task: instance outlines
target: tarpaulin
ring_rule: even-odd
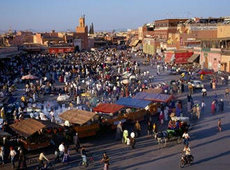
[[[170,63],[171,61],[171,57],[172,59],[173,53],[171,52],[166,52],[165,55],[165,59],[163,60],[167,63]]]
[[[161,94],[151,93],[139,92],[139,94],[138,92],[134,98],[138,99],[151,101],[156,102],[162,102],[166,103],[170,101],[173,97],[172,95]]]
[[[123,105],[127,107],[136,108],[144,108],[150,104],[152,102],[150,101],[142,100],[129,97],[125,98],[122,98],[117,101],[116,104]]]
[[[183,52],[179,53],[175,53],[175,59],[174,63],[177,64],[184,64],[188,63],[188,59],[193,55],[193,52]]]
[[[93,109],[94,112],[109,113],[115,113],[122,109],[123,108],[125,107],[122,105],[107,103],[102,103],[100,104],[94,108]]]

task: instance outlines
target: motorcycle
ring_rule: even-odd
[[[186,165],[189,164],[187,165],[191,165],[194,160],[194,157],[191,155],[182,155],[181,157],[180,164],[181,169],[182,168]]]

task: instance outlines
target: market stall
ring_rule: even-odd
[[[116,128],[116,122],[120,121],[124,119],[125,119],[124,116],[122,109],[125,107],[122,105],[113,104],[109,103],[100,103],[99,105],[94,108],[93,107],[93,111],[98,113],[98,115],[99,113],[103,122],[104,123],[108,123],[112,128],[112,129]]]
[[[166,103],[170,102],[173,98],[173,96],[172,95],[162,94],[153,93],[139,92],[139,94],[138,92],[134,98],[137,99],[150,101],[155,102],[159,102]]]
[[[144,117],[148,112],[149,106],[151,103],[151,101],[141,100],[129,97],[125,97],[127,98],[122,98],[117,101],[116,104],[124,105],[127,108],[125,116],[126,119],[132,121],[140,120],[140,121],[144,119]]]
[[[26,150],[34,150],[46,147],[50,145],[50,139],[53,137],[49,133],[51,129],[56,129],[60,128],[60,126],[54,123],[48,122],[50,121],[46,121],[31,119],[25,119],[11,125],[10,126],[12,130],[18,134],[23,145]]]
[[[71,110],[68,110],[58,116],[63,120],[68,121],[76,132],[78,132],[79,137],[82,138],[96,135],[96,134],[99,130],[99,124],[96,120],[96,113],[82,110],[75,109]]]

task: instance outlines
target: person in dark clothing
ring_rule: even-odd
[[[104,163],[104,170],[108,170],[109,168],[109,163],[110,159],[107,154],[108,153],[104,152],[103,157],[101,160],[102,163]]]
[[[223,99],[220,99],[219,103],[218,101],[219,111],[219,112],[223,112],[224,110],[224,103]]]
[[[152,130],[153,127],[152,123],[149,121],[148,120],[147,127],[147,132],[149,136],[153,133],[152,132],[153,128]]]
[[[73,143],[74,143],[76,148],[75,148],[78,153],[80,147],[80,143],[78,135],[78,133],[76,133],[76,134],[73,138]]]
[[[22,149],[19,150],[18,164],[18,169],[26,169],[27,167],[26,162],[26,158],[24,153]]]

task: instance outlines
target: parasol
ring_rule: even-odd
[[[58,95],[57,101],[61,102],[59,101],[65,101],[69,99],[71,97],[67,95],[60,95],[59,97]]]
[[[30,74],[26,75],[21,77],[23,78],[20,79],[25,80],[34,80],[38,79],[38,77]]]

